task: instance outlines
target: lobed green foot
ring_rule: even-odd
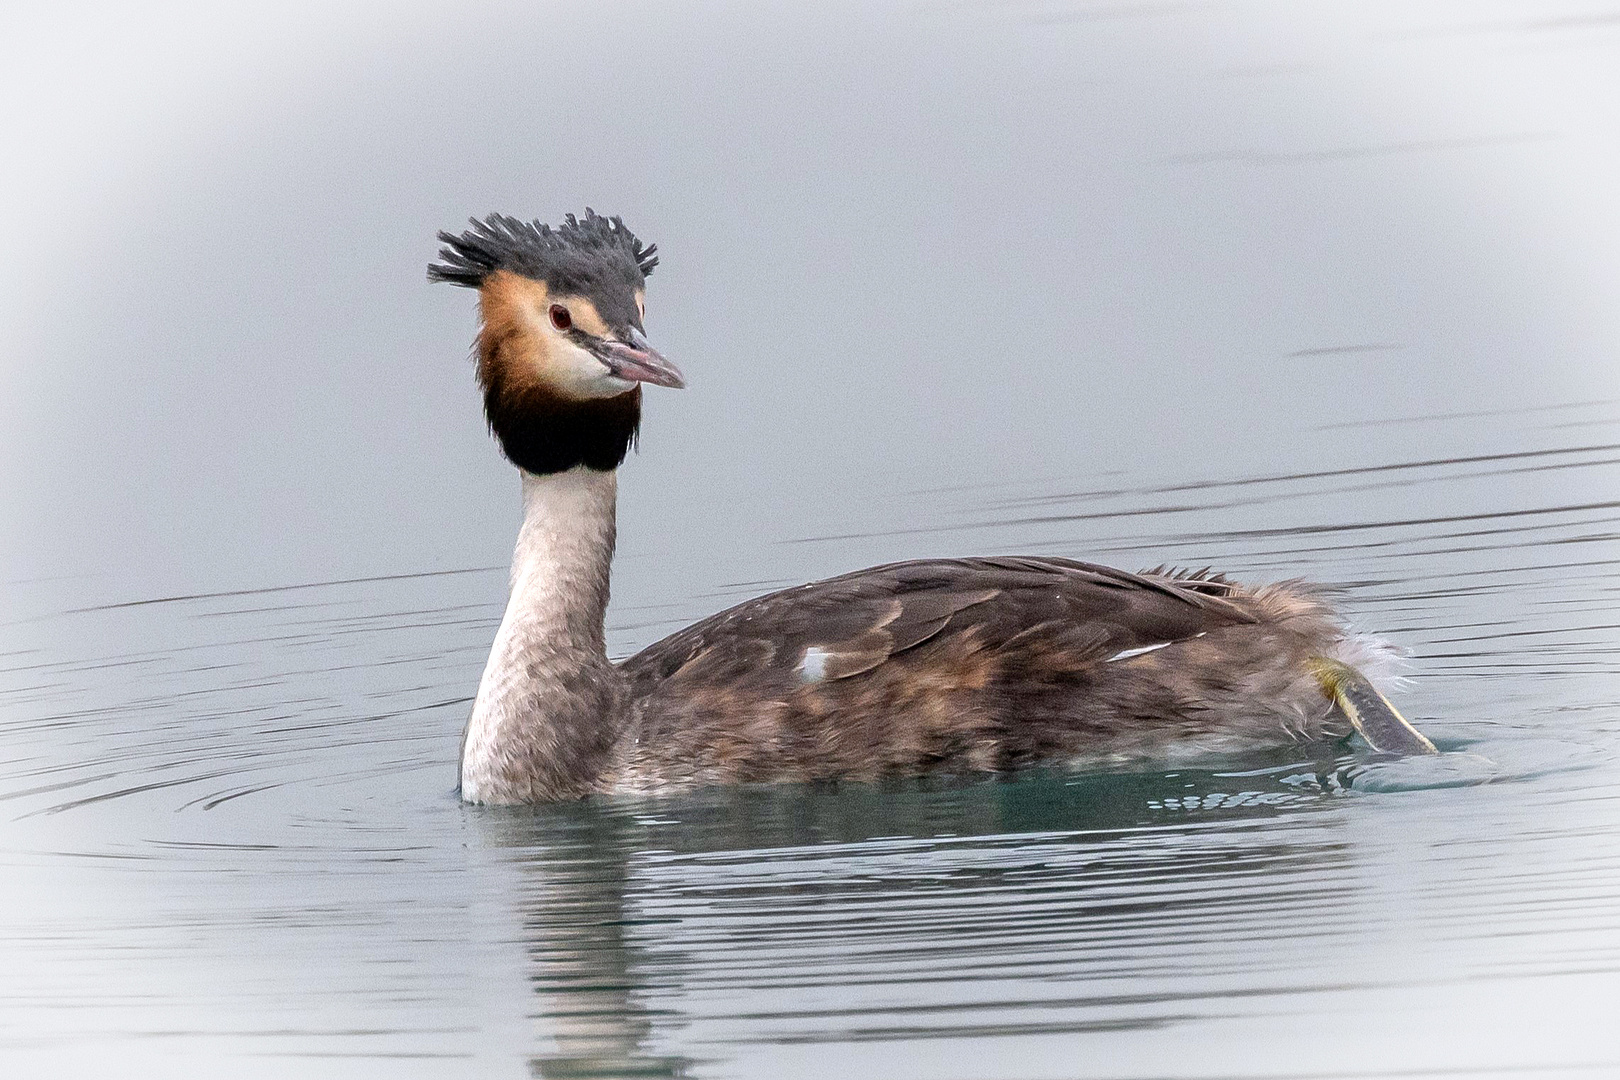
[[[1342,662],[1322,657],[1312,657],[1309,664],[1323,691],[1349,719],[1359,734],[1375,751],[1413,755],[1438,753],[1436,746],[1410,723],[1358,670]]]

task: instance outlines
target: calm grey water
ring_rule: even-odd
[[[1620,13],[1577,3],[965,3],[769,5],[83,6],[6,15],[0,320],[0,1058],[8,1075],[1322,1078],[1620,1075],[1620,814],[1620,184]],[[775,586],[904,556],[1025,551],[1328,582],[1355,621],[1410,653],[1400,704],[1448,753],[1407,763],[1331,746],[1166,772],[735,790],[523,810],[466,809],[454,798],[456,740],[501,609],[517,482],[484,433],[470,374],[471,296],[422,282],[433,230],[493,209],[552,218],[587,204],[622,214],[665,255],[650,284],[649,331],[692,377],[690,390],[650,395],[641,454],[625,467],[611,646],[626,654],[700,615]]]

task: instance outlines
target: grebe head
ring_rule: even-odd
[[[679,370],[648,344],[643,327],[646,277],[658,262],[655,245],[644,245],[615,217],[603,217],[588,209],[583,220],[570,214],[558,228],[493,213],[460,236],[441,231],[440,261],[428,267],[428,279],[479,289],[482,324],[478,342],[478,372],[488,420],[509,460],[533,474],[558,472],[581,465],[600,470],[617,468],[633,443],[639,426],[642,383],[678,388],[685,384]]]

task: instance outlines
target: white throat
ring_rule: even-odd
[[[513,783],[535,774],[534,758],[567,751],[561,744],[576,737],[572,729],[587,703],[577,699],[577,684],[586,676],[611,679],[617,676],[606,658],[603,626],[615,538],[616,474],[581,467],[550,475],[522,474],[524,518],[513,556],[510,597],[485,668],[463,741],[461,771],[463,798],[481,802],[526,801],[532,793],[510,790]],[[615,719],[604,715],[599,722],[608,725]]]

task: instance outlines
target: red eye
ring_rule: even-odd
[[[567,308],[559,304],[553,304],[549,311],[550,320],[555,328],[560,331],[567,331],[573,326],[571,315]]]

